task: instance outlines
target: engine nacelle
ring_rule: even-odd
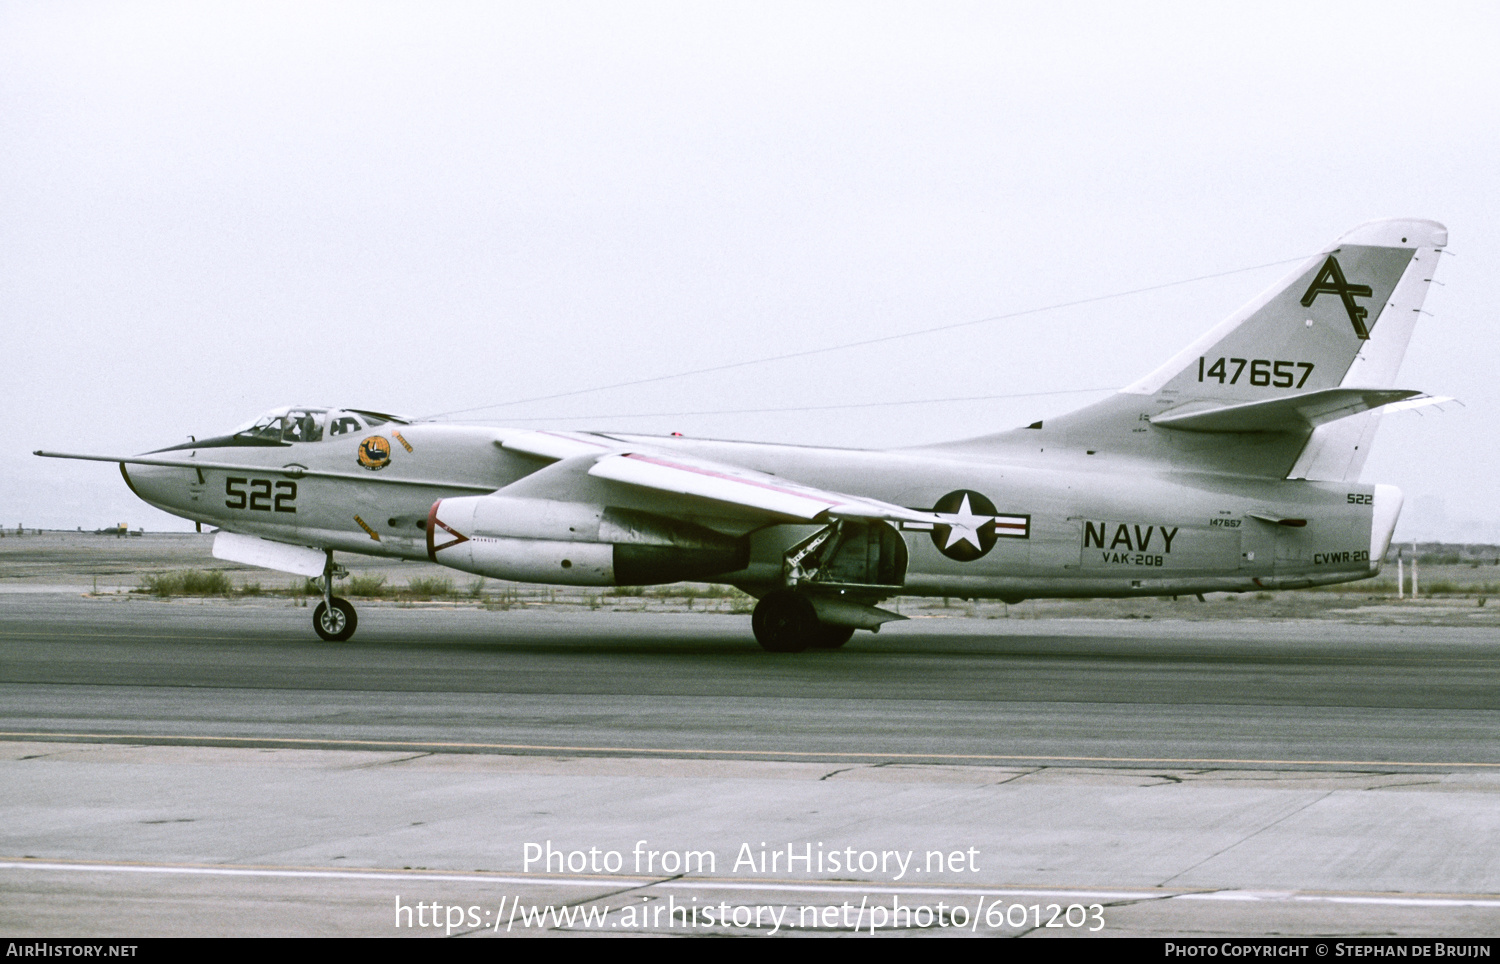
[[[594,505],[491,495],[443,499],[433,503],[426,525],[428,557],[439,564],[485,576],[516,581],[591,586],[640,585],[704,579],[743,568],[748,563],[749,542],[693,524],[631,510]]]

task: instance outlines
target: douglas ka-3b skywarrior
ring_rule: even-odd
[[[996,598],[1155,596],[1302,587],[1363,579],[1378,573],[1403,501],[1399,489],[1358,482],[1381,411],[1437,401],[1393,384],[1447,236],[1444,226],[1424,220],[1386,220],[1359,226],[1153,372],[1100,403],[1021,428],[947,443],[886,452],[596,432],[550,432],[411,421],[370,411],[296,407],[272,411],[240,431],[135,456],[38,455],[117,462],[131,490],[154,507],[217,528],[216,557],[321,578],[324,596],[313,625],[325,640],[348,640],[357,626],[354,607],[334,594],[334,550],[432,562],[499,580],[600,587],[706,581],[733,584],[758,598],[751,627],[767,651],[839,647],[854,633],[900,617],[877,604],[900,595]]]

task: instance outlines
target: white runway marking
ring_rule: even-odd
[[[1500,895],[1355,893],[1246,890],[1202,891],[1187,890],[994,887],[952,886],[905,886],[889,883],[863,883],[666,877],[533,875],[518,874],[333,868],[53,861],[10,858],[0,861],[0,870],[13,870],[279,878],[446,882],[488,885],[617,888],[623,886],[680,890],[712,890],[798,893],[969,896],[1115,901],[1182,900],[1249,903],[1315,903],[1419,907],[1479,907],[1500,909]]]

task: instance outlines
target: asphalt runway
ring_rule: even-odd
[[[929,618],[900,623],[836,651],[772,656],[756,647],[743,615],[364,605],[354,641],[329,645],[312,636],[309,611],[282,600],[239,603],[33,593],[0,597],[0,728],[9,749],[0,760],[0,927],[10,934],[261,933],[373,934],[442,932],[392,924],[391,904],[414,892],[483,908],[483,935],[502,897],[577,907],[616,902],[608,924],[549,929],[673,933],[623,919],[619,893],[643,901],[763,900],[793,907],[845,898],[815,891],[837,878],[870,901],[1010,893],[1009,901],[1098,903],[1106,934],[1490,934],[1500,932],[1500,675],[1494,627],[1349,626],[1335,622],[1185,622]],[[776,873],[737,866],[742,845],[975,853],[974,864],[898,880],[888,873]],[[526,863],[527,842],[629,853],[643,839],[720,855],[715,874],[613,876]],[[1088,930],[1001,926],[974,932],[1047,936]],[[725,926],[705,933],[771,933],[767,926]],[[471,876],[396,881],[400,871]]]
[[[1117,765],[1234,761],[1247,765],[1500,765],[1500,633],[1492,629],[1344,626],[1333,622],[1196,624],[940,619],[911,620],[874,635],[860,634],[841,651],[772,656],[755,646],[744,616],[367,606],[355,640],[329,645],[311,635],[307,609],[288,606],[31,596],[7,598],[0,610],[4,657],[0,665],[0,729],[8,733],[150,737],[193,743],[221,737],[281,744],[535,748],[751,755],[775,759],[1044,760]]]

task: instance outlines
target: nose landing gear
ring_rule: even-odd
[[[357,617],[354,608],[348,601],[332,595],[333,579],[344,572],[333,562],[333,551],[326,550],[327,556],[323,576],[324,599],[316,608],[313,615],[314,630],[325,641],[343,642],[353,637],[357,625]]]
[[[315,610],[313,617],[315,631],[323,640],[341,642],[350,639],[354,634],[357,624],[357,617],[353,606],[344,599],[337,597],[330,597],[327,601],[319,603]]]

